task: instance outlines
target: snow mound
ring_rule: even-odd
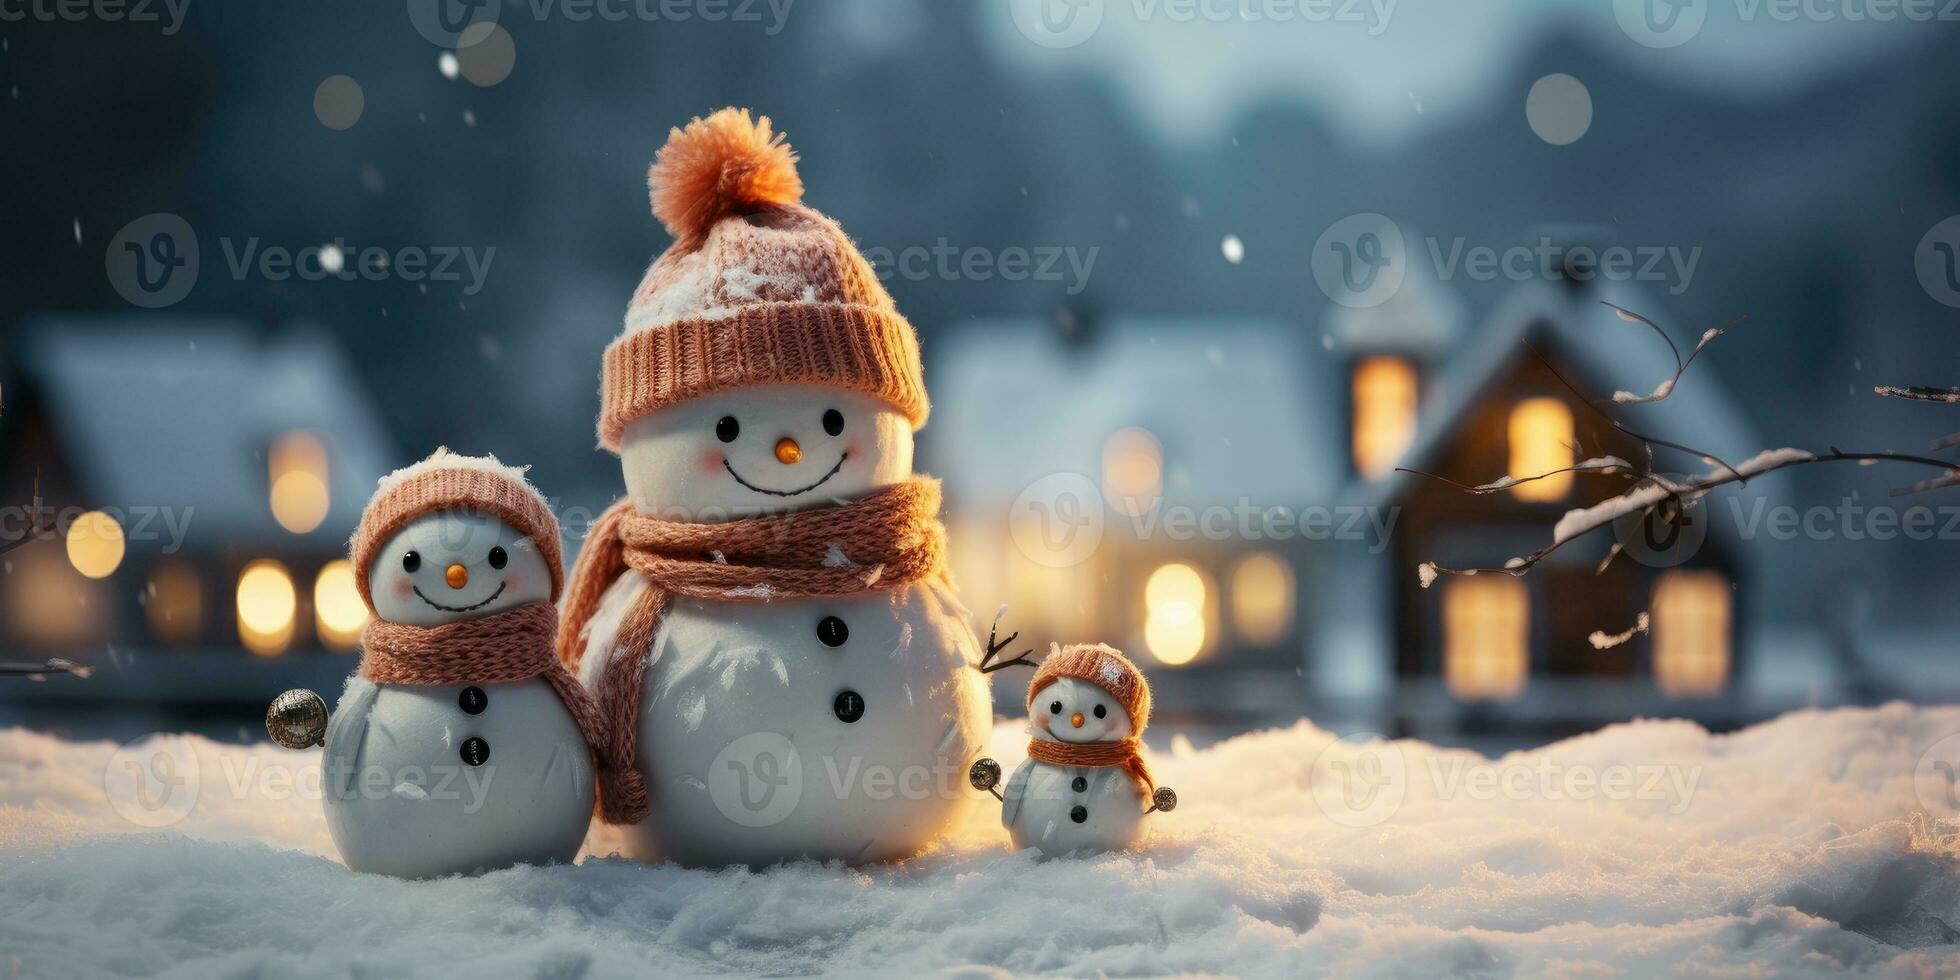
[[[1181,737],[1151,759],[1160,781],[1178,790],[1179,809],[1146,821],[1153,834],[1137,852],[1051,862],[1008,850],[993,807],[979,806],[957,839],[905,863],[856,870],[812,863],[706,872],[589,856],[581,863],[419,883],[353,874],[334,861],[317,800],[318,754],[165,735],[127,748],[0,731],[0,972],[22,975],[556,975],[857,972],[912,974],[963,968],[1077,975],[1162,973],[1591,976],[1855,971],[1930,976],[1960,974],[1960,848],[1950,774],[1960,768],[1960,708],[1890,707],[1802,712],[1726,737],[1680,721],[1638,721],[1499,759],[1407,741],[1340,739],[1305,722],[1195,750]],[[138,792],[126,762],[171,757],[171,784]],[[999,724],[993,754],[1011,771],[1027,738],[1021,723]],[[608,851],[602,830],[587,851]]]

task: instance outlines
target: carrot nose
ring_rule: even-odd
[[[452,564],[445,570],[445,580],[451,589],[461,589],[467,585],[469,577],[468,569],[463,564]]]
[[[802,457],[800,446],[793,438],[784,437],[775,445],[774,452],[777,459],[785,465],[797,463]]]
[[[1078,728],[1083,726],[1085,719],[1082,713],[1078,712],[1072,714],[1070,720],[1073,727]]]

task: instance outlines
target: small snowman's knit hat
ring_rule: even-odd
[[[481,457],[461,456],[441,446],[426,459],[381,477],[350,542],[350,556],[359,593],[373,612],[368,572],[378,550],[407,524],[424,515],[445,510],[467,510],[490,514],[521,532],[536,545],[552,576],[551,601],[556,603],[562,584],[562,548],[558,523],[542,495],[526,480],[525,469],[501,464],[492,454]]]
[[[1026,706],[1032,708],[1039,691],[1054,681],[1066,677],[1086,681],[1109,693],[1124,707],[1131,723],[1132,735],[1140,734],[1148,723],[1152,701],[1148,682],[1140,670],[1122,652],[1103,644],[1078,644],[1065,647],[1056,645],[1041,663],[1030,683]]]
[[[757,385],[810,383],[860,392],[888,402],[919,428],[927,420],[928,406],[916,336],[871,268],[837,223],[801,202],[803,187],[795,168],[796,156],[766,116],[753,119],[746,109],[727,108],[671,131],[648,174],[653,211],[676,241],[651,265],[628,305],[624,332],[603,354],[598,434],[601,445],[617,453],[626,424],[660,408],[719,391]]]

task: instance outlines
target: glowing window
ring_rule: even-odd
[[[357,589],[353,568],[349,560],[341,559],[330,562],[321,569],[315,581],[313,595],[317,634],[325,645],[338,650],[349,651],[356,646],[369,618],[368,610]]]
[[[1572,411],[1563,401],[1553,398],[1530,398],[1519,402],[1510,413],[1508,428],[1509,452],[1509,475],[1517,480],[1571,467],[1574,463],[1573,447],[1576,440]],[[1556,501],[1565,497],[1573,484],[1573,473],[1565,472],[1516,485],[1511,491],[1518,499],[1531,501]]]
[[[158,565],[152,572],[146,588],[144,605],[147,619],[152,635],[164,643],[180,645],[192,642],[199,637],[203,621],[203,592],[198,573],[188,562],[177,560]]]
[[[1282,640],[1292,625],[1294,606],[1294,583],[1292,569],[1279,557],[1270,553],[1258,553],[1245,558],[1235,569],[1231,578],[1233,623],[1242,641],[1253,646],[1270,646]]]
[[[1352,381],[1353,413],[1353,461],[1357,472],[1372,480],[1387,473],[1400,458],[1414,438],[1418,405],[1418,381],[1416,369],[1407,359],[1393,356],[1372,356],[1361,359],[1355,366]]]
[[[1164,665],[1176,666],[1190,662],[1203,650],[1206,638],[1206,614],[1207,588],[1202,574],[1190,565],[1174,563],[1160,567],[1152,573],[1145,586],[1146,618],[1144,630],[1146,644],[1153,656]]]
[[[318,527],[328,514],[330,503],[327,454],[324,445],[313,435],[303,432],[292,432],[281,437],[268,452],[269,505],[274,517],[283,528],[295,534],[307,533]]]
[[[1161,496],[1162,476],[1162,457],[1160,444],[1153,434],[1141,428],[1125,428],[1111,435],[1103,449],[1103,492],[1110,505],[1125,516],[1139,516],[1154,507]]]
[[[118,568],[125,554],[125,537],[116,519],[101,511],[91,511],[81,515],[70,526],[66,535],[66,552],[72,567],[85,576],[95,579],[105,578]]]
[[[0,596],[4,596],[5,606],[0,612],[0,632],[35,648],[62,649],[97,643],[110,632],[113,607],[105,601],[104,584],[81,576],[52,543],[34,542],[7,553],[7,570],[0,577]]]
[[[1718,695],[1726,688],[1731,670],[1731,615],[1732,591],[1729,582],[1719,573],[1702,571],[1673,571],[1662,574],[1655,586],[1652,603],[1655,678],[1662,693],[1674,697],[1704,697]]]
[[[1448,579],[1443,597],[1446,686],[1452,695],[1463,701],[1503,701],[1517,697],[1526,685],[1529,660],[1529,596],[1524,582],[1507,575],[1484,575]]]
[[[293,637],[297,598],[292,579],[283,565],[271,560],[258,560],[246,565],[239,578],[236,597],[238,630],[242,641],[249,650],[262,656],[276,656],[287,648]]]

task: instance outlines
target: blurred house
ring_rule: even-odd
[[[1149,667],[1166,715],[1267,722],[1297,718],[1303,697],[1301,587],[1315,544],[1297,523],[1340,486],[1341,435],[1318,403],[1323,357],[1316,339],[1283,322],[1249,319],[1122,319],[1076,325],[1029,319],[980,322],[935,344],[927,361],[935,408],[921,448],[921,468],[947,480],[952,563],[964,598],[984,621],[1004,604],[1003,630],[1019,630],[1027,643],[1105,641],[1125,650]],[[999,695],[1016,712],[1026,678],[1008,671]]]
[[[1594,505],[1633,487],[1629,474],[1570,470],[1586,461],[1611,457],[1646,465],[1646,436],[1740,461],[1762,446],[1708,364],[1697,365],[1665,399],[1646,404],[1613,404],[1616,391],[1645,396],[1676,374],[1677,362],[1662,339],[1600,304],[1602,293],[1569,283],[1533,283],[1515,288],[1471,338],[1441,361],[1424,350],[1355,342],[1349,358],[1352,481],[1342,498],[1354,505],[1398,515],[1389,548],[1376,550],[1338,541],[1319,568],[1324,615],[1314,617],[1312,654],[1330,688],[1387,697],[1386,714],[1405,730],[1592,727],[1602,720],[1648,713],[1719,719],[1741,710],[1749,609],[1760,592],[1757,573],[1734,528],[1703,505],[1678,524],[1635,517],[1560,547],[1527,574],[1442,575],[1426,588],[1417,568],[1424,562],[1455,568],[1499,567],[1551,544],[1554,525],[1569,511]],[[1704,473],[1710,462],[1660,447],[1652,464],[1668,473]],[[1631,310],[1665,317],[1652,298],[1629,292],[1612,301]],[[1645,616],[1652,633],[1615,645],[1592,642],[1631,629]],[[1506,483],[1482,495],[1462,488]],[[1600,404],[1632,431],[1615,428]]]
[[[0,589],[0,646],[27,659],[57,655],[98,668],[90,680],[0,687],[0,713],[23,709],[17,700],[137,700],[158,707],[261,701],[287,683],[345,674],[347,661],[316,654],[352,651],[367,617],[345,558],[345,544],[376,478],[398,460],[390,439],[345,357],[325,332],[299,327],[267,340],[242,322],[126,315],[112,318],[47,318],[31,323],[12,347],[0,420],[0,484],[13,522],[0,529],[9,549]]]

